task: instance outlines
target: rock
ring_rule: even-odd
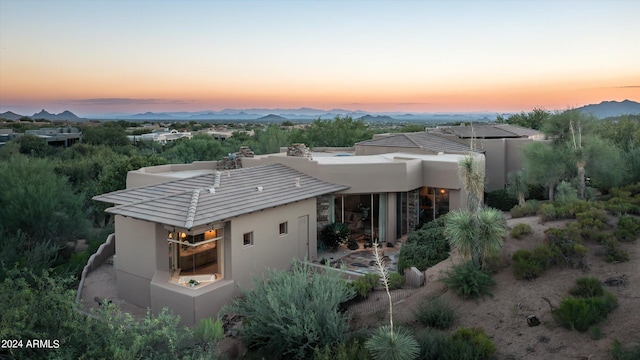
[[[238,339],[234,338],[226,337],[219,342],[217,350],[226,357],[223,358],[234,359],[240,359],[244,357],[247,353],[247,349],[242,342]]]
[[[540,320],[535,316],[537,315],[529,315],[526,317],[527,323],[530,327],[534,327],[539,325],[541,324]]]
[[[626,275],[623,275],[619,277],[612,277],[605,280],[604,283],[608,286],[626,286],[627,282],[626,277]]]
[[[405,275],[405,284],[407,287],[418,288],[424,285],[425,276],[424,273],[420,271],[414,267],[409,268],[411,269],[405,269],[404,273]]]

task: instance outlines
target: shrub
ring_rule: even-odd
[[[244,297],[236,300],[230,308],[231,312],[242,315],[245,319],[240,336],[248,347],[263,349],[274,358],[290,357],[295,358],[308,358],[316,347],[322,347],[341,341],[348,328],[346,318],[339,311],[339,305],[354,297],[354,291],[340,276],[339,272],[327,271],[321,273],[315,272],[308,264],[294,261],[289,272],[269,271],[266,277],[254,277],[252,290],[243,292]]]
[[[578,196],[576,189],[569,183],[563,180],[556,188],[555,201],[562,205],[570,203],[577,200]]]
[[[597,326],[590,326],[588,330],[590,338],[593,340],[598,340],[602,338],[602,333],[601,329]]]
[[[447,272],[442,280],[448,287],[454,289],[458,295],[464,299],[469,298],[474,299],[486,295],[491,295],[489,290],[491,286],[495,284],[491,276],[474,265],[472,261],[471,261],[458,265],[454,265],[452,269]]]
[[[502,211],[508,211],[518,204],[518,200],[514,197],[509,194],[507,190],[503,189],[499,189],[486,193],[486,200],[487,206],[491,207],[496,208]]]
[[[520,239],[526,235],[531,233],[533,231],[532,230],[531,226],[525,223],[517,223],[512,229],[510,233],[511,236],[515,238]]]
[[[452,307],[446,302],[439,298],[434,298],[423,301],[419,306],[415,315],[416,317],[423,325],[439,329],[446,329],[450,327],[455,319],[455,313]]]
[[[595,278],[589,277],[583,277],[577,279],[574,287],[569,290],[570,294],[576,297],[582,297],[587,298],[591,297],[604,296],[604,290],[599,280]]]
[[[590,326],[595,324],[604,319],[608,313],[617,307],[617,299],[611,294],[607,292],[602,296],[585,298],[584,297],[576,298],[569,297],[562,300],[558,309],[553,311],[561,324],[570,329],[574,329],[583,332],[587,331]]]
[[[333,223],[329,224],[322,228],[320,235],[321,240],[326,248],[330,249],[335,251],[337,248],[348,240],[350,235],[350,229],[346,224],[338,222]]]
[[[539,208],[540,204],[537,200],[527,200],[524,206],[515,205],[515,206],[511,208],[510,213],[513,218],[517,218],[536,215]]]
[[[405,280],[404,276],[396,272],[391,272],[393,273],[389,273],[389,283],[388,281],[389,290],[393,290],[402,288],[405,282]]]
[[[443,233],[444,228],[440,226],[427,228],[434,222],[424,225],[423,229],[412,232],[408,237],[406,243],[401,247],[398,262],[398,269],[400,274],[404,274],[404,270],[411,267],[415,267],[421,271],[423,271],[432,266],[448,258],[449,256],[450,246]]]
[[[371,355],[373,359],[384,360],[409,360],[417,358],[420,350],[419,344],[408,329],[401,327],[392,328],[386,325],[381,327],[375,331],[371,338],[365,342],[365,346]]]
[[[216,342],[220,340],[224,337],[224,333],[222,321],[219,317],[214,322],[212,318],[203,318],[194,328],[194,335],[197,340],[204,343],[211,342]]]
[[[442,358],[444,350],[448,343],[448,339],[441,331],[428,327],[417,333],[416,339],[420,347],[419,359],[424,360],[437,360]]]
[[[369,293],[373,291],[378,284],[381,277],[378,274],[370,273],[362,276],[355,280],[350,283],[355,291],[356,295],[360,297],[360,298],[364,298],[368,297]]]
[[[369,355],[367,351],[364,347],[364,343],[360,339],[352,338],[345,342],[344,341],[331,345],[326,345],[322,348],[315,347],[313,360],[369,360]]]
[[[605,260],[608,262],[624,262],[629,261],[629,256],[628,252],[621,248],[620,242],[614,237],[609,237],[601,241],[601,242],[605,248],[605,256],[606,256]]]
[[[548,260],[536,255],[533,251],[525,250],[522,249],[515,252],[512,257],[513,263],[512,265],[515,277],[518,279],[532,280],[540,276],[548,267]]]
[[[640,343],[634,347],[630,348],[624,348],[618,340],[614,340],[613,345],[612,343],[611,353],[614,359],[615,360],[635,360],[640,359]]]
[[[585,257],[587,250],[581,243],[581,236],[574,229],[569,227],[564,229],[550,228],[545,231],[545,242],[554,254],[554,263],[570,265],[574,268],[582,268],[586,266]]]
[[[537,213],[540,217],[543,222],[548,221],[555,220],[556,218],[556,209],[553,204],[549,203],[543,203],[538,209]]]
[[[446,360],[460,360],[483,359],[490,359],[495,352],[495,346],[490,338],[486,335],[482,329],[478,328],[472,328],[460,327],[452,335],[444,351],[442,358]]]
[[[621,241],[633,241],[637,239],[640,234],[640,219],[632,216],[626,215],[622,215],[619,219],[616,232],[616,237]]]
[[[597,230],[601,230],[605,228],[608,220],[605,210],[592,208],[586,211],[577,213],[576,217],[581,228],[586,229]]]

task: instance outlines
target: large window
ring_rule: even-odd
[[[196,286],[212,282],[223,278],[222,261],[223,228],[219,227],[199,234],[188,234],[184,232],[170,232],[168,238],[170,258],[170,267],[172,271],[171,281],[180,284],[187,286]]]

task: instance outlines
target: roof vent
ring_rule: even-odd
[[[208,189],[209,193],[211,194],[215,194],[215,188],[212,187]]]
[[[295,185],[296,187],[300,187],[300,179],[298,176],[295,180]]]
[[[261,192],[262,190],[263,192],[263,186],[258,186],[256,187],[257,191]]]
[[[219,171],[216,171],[215,174],[214,184],[213,187],[216,188],[220,186],[221,174]]]

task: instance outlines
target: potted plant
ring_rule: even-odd
[[[192,287],[196,287],[195,286],[200,284],[200,282],[194,279],[190,279],[188,282],[188,285]]]

